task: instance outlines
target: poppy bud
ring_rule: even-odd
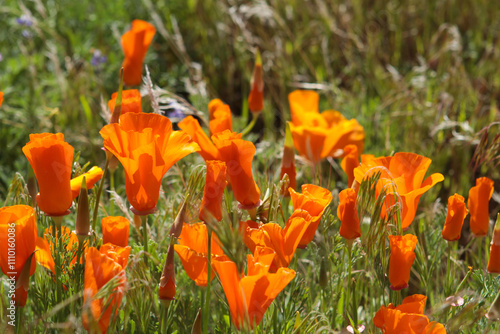
[[[250,93],[248,97],[248,102],[249,108],[252,113],[260,113],[263,109],[263,90],[264,88],[263,73],[261,56],[259,51],[257,51],[255,64],[252,75],[251,82],[251,89]]]
[[[324,258],[322,258],[319,274],[319,284],[322,288],[326,288],[328,285],[328,278],[327,269],[328,263],[326,259]]]
[[[181,234],[183,225],[186,220],[186,219],[187,197],[182,204],[180,209],[174,221],[170,230],[169,234],[178,239]]]
[[[352,240],[357,238],[361,236],[359,219],[357,210],[356,205],[356,200],[357,194],[355,190],[351,188],[342,190],[339,194],[340,203],[337,209],[337,215],[341,221],[341,225],[339,233],[344,238],[348,240]]]
[[[16,288],[15,293],[12,298],[15,300],[16,306],[21,307],[25,306],[26,304],[29,287],[29,281],[32,261],[35,250],[27,259],[16,282]]]
[[[493,236],[490,247],[490,254],[487,268],[488,272],[493,273],[500,273],[500,214],[498,214],[497,219],[493,233]]]
[[[414,251],[417,243],[418,242],[417,237],[411,234],[408,234],[403,236],[394,236],[390,235],[389,237],[391,252],[389,266],[389,280],[391,284],[390,288],[393,290],[400,290],[407,287],[409,282],[411,267],[415,259],[415,255]]]
[[[201,328],[202,314],[201,310],[200,308],[195,319],[191,333],[192,334],[202,334],[202,326]]]
[[[443,239],[450,241],[454,241],[460,239],[462,226],[465,218],[468,213],[468,211],[465,205],[464,199],[460,194],[455,194],[449,197],[448,202],[448,210],[446,219],[444,227],[442,233]]]
[[[175,299],[174,297],[176,292],[175,279],[174,246],[170,244],[167,253],[166,261],[164,266],[159,286],[159,298],[161,303],[164,307],[168,307],[171,300]]]
[[[79,241],[82,242],[85,238],[89,236],[90,232],[90,218],[88,196],[86,183],[86,179],[84,176],[82,179],[79,197],[78,202],[78,206],[76,222],[75,227],[75,233],[78,237]]]
[[[359,166],[359,158],[358,149],[356,145],[351,144],[344,147],[344,157],[341,163],[341,167],[343,171],[347,174],[348,178],[348,182],[347,184],[350,188],[355,179],[354,174],[354,169]]]
[[[289,178],[289,182],[287,186],[285,184],[281,190],[281,193],[286,197],[290,196],[289,188],[295,190],[297,186],[296,181],[295,155],[293,143],[293,139],[291,135],[290,128],[289,124],[287,122],[285,141],[284,145],[282,163],[281,165],[280,180],[282,180],[284,175],[287,174]]]
[[[494,183],[490,178],[484,177],[476,179],[476,186],[472,187],[469,192],[468,205],[470,212],[470,228],[472,233],[476,236],[484,236],[488,233],[489,227],[489,201],[492,196],[494,189],[493,187]]]

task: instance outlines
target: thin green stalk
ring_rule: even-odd
[[[110,175],[110,189],[111,191],[115,191],[115,180],[114,175],[115,177],[115,171],[114,169],[110,169],[109,171]],[[111,216],[113,216],[114,208],[114,201],[110,201],[109,210]]]
[[[98,211],[101,193],[102,193],[103,187],[105,181],[105,177],[106,177],[109,164],[111,155],[107,154],[106,163],[103,171],[103,175],[101,179],[98,191],[96,195],[96,199],[94,208],[92,224],[92,230],[95,231],[96,227]]]
[[[351,288],[352,284],[351,285],[352,267],[352,241],[350,240],[346,240],[346,245],[348,252],[348,279],[347,284],[346,299],[345,303],[346,307],[346,309],[349,309],[349,304],[351,301],[351,296],[352,296],[351,292]],[[357,317],[353,314],[354,320]],[[354,302],[353,304],[353,308],[355,308]],[[356,322],[353,324],[356,325]]]
[[[446,296],[449,296],[451,292],[451,248],[452,250],[451,242],[453,241],[448,241],[447,254],[447,266],[446,275],[445,288],[445,292]]]
[[[204,311],[203,320],[204,320],[202,323],[203,333],[208,334],[208,325],[210,310],[210,299],[211,277],[211,238],[212,232],[211,228],[207,225],[208,239],[208,244],[207,259],[208,263],[207,274],[207,279],[206,294],[204,302]]]
[[[52,217],[52,224],[54,238],[55,242],[54,253],[55,266],[56,292],[56,306],[62,302],[62,290],[61,273],[60,268],[61,270],[61,254],[63,254],[62,241],[63,241],[62,236],[62,226],[61,228],[62,220],[62,216],[58,216],[56,217]]]
[[[255,125],[259,115],[261,114],[259,113],[252,113],[252,119],[248,126],[242,131],[242,135],[243,137],[247,135],[252,130]]]
[[[148,242],[147,223],[148,215],[141,215],[142,231],[143,240],[144,252],[145,253],[144,256],[146,267],[149,268],[148,255]]]
[[[22,333],[21,332],[22,316],[23,314],[22,309],[23,311],[23,307],[19,307],[17,306],[15,307],[16,321],[16,326],[15,324],[16,330],[16,334]]]
[[[478,267],[482,272],[483,268],[483,260],[482,253],[483,237],[477,237],[478,249],[478,254],[477,252],[478,257],[477,262],[478,260]]]

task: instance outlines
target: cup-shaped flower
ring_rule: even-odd
[[[106,254],[101,252],[92,246],[86,253],[86,261],[84,281],[84,306],[82,316],[83,325],[86,330],[93,332],[106,333],[110,324],[111,316],[118,314],[118,309],[125,292],[126,280],[125,271],[123,267]],[[111,279],[116,280],[116,285],[103,298],[95,298],[96,295]]]
[[[182,121],[178,123],[179,128],[191,136],[192,140],[199,145],[200,149],[199,153],[206,161],[211,160],[220,160],[220,156],[219,152],[208,136],[206,134],[201,127],[197,119],[191,116],[186,116]]]
[[[251,221],[240,222],[240,229],[243,234],[243,241],[253,254],[259,246],[273,249],[276,254],[274,258],[271,270],[274,271],[278,268],[283,267],[288,267],[299,244],[302,238],[312,223],[313,218],[306,210],[297,209],[289,218],[283,230],[278,224],[272,223],[263,224]]]
[[[490,179],[486,177],[483,177],[476,179],[476,185],[469,190],[468,207],[470,211],[470,228],[472,233],[476,236],[482,236],[487,235],[489,228],[489,200],[491,199],[494,189],[494,182]]]
[[[183,224],[182,232],[179,237],[179,243],[173,247],[178,255],[187,274],[195,283],[197,285],[202,287],[207,285],[208,269],[208,232],[205,224],[201,223],[194,224]],[[211,241],[211,260],[224,255],[223,251],[219,245],[219,241],[217,237],[212,234]],[[212,269],[210,281],[216,276]]]
[[[21,205],[17,205],[0,208],[0,267],[3,273],[8,276],[14,276],[16,281],[19,277],[24,266],[27,260],[35,250],[36,246],[37,233],[37,229],[34,210],[31,206]],[[31,275],[35,272],[36,266],[36,261],[32,261],[29,273]]]
[[[72,203],[73,198],[70,184],[71,178],[71,173],[74,151],[73,147],[64,141],[64,135],[61,133],[54,134],[46,133],[40,134],[30,134],[30,140],[22,149],[33,169],[38,182],[39,192],[37,196],[37,203],[40,209],[46,214],[50,216],[57,216],[66,215]]]
[[[354,169],[355,180],[360,184],[366,178],[380,172],[380,178],[377,184],[377,197],[384,188],[388,194],[384,205],[388,207],[394,204],[395,193],[401,201],[402,209],[402,228],[407,229],[414,219],[420,198],[423,194],[436,184],[444,180],[444,176],[439,173],[435,173],[424,180],[424,177],[431,162],[429,158],[413,153],[398,152],[393,156],[376,158],[367,156],[362,157],[362,162],[360,166]],[[382,216],[385,216],[386,209],[382,209]]]
[[[209,108],[209,126],[211,135],[228,130],[232,133],[232,116],[231,111],[229,105],[225,104],[219,99],[215,99],[210,101],[208,108]]]
[[[110,216],[102,219],[102,225],[103,243],[111,243],[118,246],[124,247],[128,246],[130,222],[127,218],[119,216]]]
[[[295,276],[295,271],[287,268],[279,268],[276,273],[270,273],[269,268],[272,261],[272,253],[267,249],[258,248],[254,253],[254,257],[247,255],[248,267],[248,272],[246,276],[239,272],[235,263],[224,258],[214,259],[213,265],[216,270],[220,280],[229,306],[232,321],[237,329],[252,329],[259,325],[267,309],[276,297]]]
[[[222,203],[224,190],[227,183],[226,178],[226,165],[223,161],[215,160],[210,160],[206,162],[207,167],[206,176],[206,183],[205,181],[203,196],[200,208],[199,219],[204,222],[221,221],[222,219]]]
[[[129,257],[131,250],[130,246],[123,247],[116,245],[112,243],[104,243],[99,249],[100,253],[105,255],[121,266],[123,268],[125,268],[128,262]]]
[[[351,144],[344,147],[344,157],[341,162],[341,166],[342,170],[346,173],[348,177],[348,182],[346,186],[351,187],[355,179],[354,174],[354,169],[360,165],[358,149],[356,145]]]
[[[342,237],[348,240],[352,240],[357,238],[361,236],[360,226],[356,202],[357,194],[355,190],[351,188],[343,189],[339,194],[339,199],[340,203],[337,209],[337,215],[341,222],[340,230],[339,232]]]
[[[298,248],[305,248],[309,242],[313,240],[316,231],[318,227],[323,214],[326,208],[330,203],[332,201],[333,197],[330,191],[322,187],[310,184],[305,184],[301,186],[302,194],[298,193],[294,189],[289,189],[292,203],[295,210],[301,209],[306,211],[313,217],[308,228],[299,242]]]
[[[97,182],[102,178],[103,172],[101,168],[94,166],[89,170],[85,173],[78,176],[72,179],[71,179],[70,183],[72,195],[72,198],[75,199],[79,195],[82,183],[83,178],[85,177],[87,190],[92,189]]]
[[[169,245],[167,253],[166,261],[163,268],[162,275],[160,279],[159,290],[159,299],[161,303],[168,305],[169,301],[175,299],[176,290],[175,279],[175,268],[174,253],[174,249],[173,245]]]
[[[252,75],[250,84],[251,88],[248,98],[248,104],[249,110],[253,113],[260,113],[263,109],[263,94],[264,84],[263,75],[262,60],[259,52],[257,52],[255,63]]]
[[[123,90],[122,93],[121,114],[125,114],[130,112],[133,113],[142,113],[141,95],[138,89],[132,89],[130,90]],[[111,97],[111,98],[108,102],[108,106],[112,114],[113,112],[118,94],[118,92],[114,92]]]
[[[314,164],[327,157],[338,157],[342,156],[344,147],[350,144],[357,145],[359,153],[363,150],[365,134],[362,126],[354,119],[348,120],[338,112],[333,110],[325,111],[320,114],[318,109],[319,95],[313,91],[306,91],[298,90],[289,94],[289,101],[292,119],[290,126],[295,147],[301,155]]]
[[[287,122],[285,140],[284,144],[282,161],[280,175],[280,180],[282,180],[284,175],[287,174],[289,179],[289,183],[287,187],[285,186],[281,189],[281,193],[286,197],[290,196],[289,188],[296,189],[297,185],[296,179],[295,156],[293,141],[290,130],[289,124]]]
[[[463,225],[464,220],[468,213],[464,200],[464,197],[458,194],[453,194],[455,195],[449,197],[448,202],[448,208],[447,215],[444,227],[442,232],[442,236],[445,240],[450,241],[454,241],[460,239],[461,234],[461,230]]]
[[[410,276],[411,267],[415,259],[415,248],[418,241],[416,236],[409,234],[402,236],[397,236],[389,235],[390,246],[391,252],[389,264],[389,280],[391,284],[390,288],[393,290],[400,290],[408,287],[408,284]]]
[[[227,173],[229,176],[234,195],[236,199],[244,209],[255,208],[260,202],[260,190],[254,179],[252,171],[252,162],[256,149],[252,142],[241,139],[242,134],[239,134],[225,130],[212,136],[213,141],[220,153],[221,160],[225,162],[227,167]]]
[[[490,246],[490,254],[488,263],[487,268],[488,272],[493,273],[500,273],[500,214],[499,214],[494,228],[493,235]]]
[[[120,123],[114,123],[104,126],[100,132],[104,140],[104,147],[114,155],[121,163],[125,169],[126,189],[127,196],[135,214],[144,215],[155,211],[163,176],[177,161],[189,154],[199,150],[198,144],[192,142],[189,135],[181,131],[172,131],[172,124],[168,118],[157,114],[135,113],[128,113],[120,117]]]
[[[445,334],[446,330],[442,324],[435,322],[429,322],[429,319],[424,314],[425,305],[427,296],[417,294],[404,298],[402,304],[396,307],[391,302],[387,307],[382,305],[373,318],[373,322],[376,327],[382,330],[382,333],[387,334],[413,333],[417,334]]]
[[[142,78],[142,68],[144,59],[150,44],[156,32],[155,27],[150,23],[140,20],[133,20],[131,29],[121,36],[121,43],[125,58],[123,63],[124,73],[123,80],[126,85],[137,85],[141,84]]]

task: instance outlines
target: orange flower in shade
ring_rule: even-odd
[[[363,150],[365,134],[362,126],[355,120],[348,120],[338,112],[333,110],[325,111],[320,114],[318,109],[319,101],[319,95],[313,91],[306,91],[298,90],[289,94],[289,101],[292,119],[290,127],[295,147],[301,155],[314,164],[327,157],[332,157],[336,158],[342,155],[344,147],[350,144],[357,145],[359,153]]]
[[[0,267],[3,273],[9,278],[13,278],[17,282],[20,278],[22,272],[25,265],[31,258],[36,246],[37,230],[34,208],[24,205],[16,205],[0,208]],[[15,299],[16,306],[24,306],[26,303],[29,283],[26,287],[24,284],[16,284]],[[36,267],[36,261],[32,260],[30,265],[28,273],[28,277],[34,274]],[[14,247],[15,251],[11,251]]]
[[[130,113],[128,112],[137,113],[142,113],[141,96],[139,90],[135,89],[129,90],[122,90],[122,97],[121,114]],[[108,106],[111,113],[113,113],[118,93],[119,92],[114,92],[111,97],[111,100],[108,101]]]
[[[207,256],[208,250],[208,234],[206,226],[204,223],[189,224],[184,223],[182,231],[178,240],[180,244],[176,244],[174,248],[179,257],[188,276],[199,286],[206,287],[208,274],[208,260]],[[218,238],[212,233],[211,248],[211,261],[218,257],[225,255],[220,247]],[[216,276],[213,270],[211,272],[211,280]]]
[[[402,203],[402,228],[407,229],[414,219],[420,197],[427,191],[436,184],[444,180],[444,176],[438,172],[423,180],[431,161],[430,159],[420,155],[412,153],[399,152],[393,156],[376,158],[368,156],[362,157],[362,162],[360,166],[354,169],[355,181],[360,184],[366,178],[380,171],[381,175],[377,185],[377,197],[384,188],[389,196],[386,197],[385,207],[394,205],[394,194],[396,191]],[[386,216],[384,208],[381,215]]]
[[[210,101],[208,108],[209,108],[209,126],[211,135],[228,130],[232,132],[232,117],[230,107],[219,99],[215,99]]]
[[[37,203],[40,209],[46,214],[50,216],[57,216],[66,215],[72,203],[73,198],[70,184],[74,150],[73,147],[64,141],[64,135],[61,133],[54,134],[46,133],[40,134],[30,134],[30,140],[22,149],[33,169],[38,182],[39,192],[37,196]]]
[[[489,200],[491,199],[494,189],[494,182],[490,179],[486,177],[476,179],[476,186],[472,187],[469,192],[468,205],[470,212],[470,228],[472,233],[476,236],[483,236],[487,234],[489,229]]]
[[[391,284],[390,288],[393,290],[400,290],[408,287],[408,284],[410,276],[411,267],[415,259],[415,248],[418,241],[416,236],[409,234],[402,236],[395,236],[389,235],[390,246],[391,252],[389,266],[389,280]]]
[[[104,140],[104,147],[118,159],[124,167],[126,176],[126,189],[127,197],[135,214],[144,215],[155,211],[163,176],[177,161],[189,154],[199,150],[198,144],[192,142],[189,135],[181,131],[172,131],[172,124],[168,118],[157,114],[133,113],[128,113],[121,116],[119,124],[115,123],[109,124],[103,127],[100,133]]]
[[[160,281],[159,288],[159,298],[162,303],[168,305],[169,301],[175,299],[176,290],[175,279],[175,272],[174,251],[174,247],[171,245],[169,245],[166,261],[163,269],[162,274]]]
[[[257,52],[255,64],[253,71],[250,86],[251,84],[251,89],[248,98],[248,106],[250,111],[254,113],[260,113],[263,109],[263,91],[264,87],[263,74],[262,62],[260,52]]]
[[[86,261],[84,283],[84,309],[82,315],[83,327],[90,332],[95,332],[106,333],[110,324],[112,315],[116,315],[125,291],[126,279],[124,267],[107,255],[102,253],[92,246],[86,253]],[[112,279],[117,279],[117,285],[110,295],[98,299],[94,298],[101,288]]]
[[[302,194],[298,193],[294,189],[289,189],[292,203],[295,210],[301,209],[307,211],[312,217],[311,223],[301,239],[297,248],[305,248],[309,242],[313,240],[316,231],[319,225],[319,223],[326,208],[330,203],[332,201],[333,197],[330,191],[324,188],[310,184],[304,184],[302,187]]]
[[[72,198],[75,199],[79,195],[83,178],[85,176],[87,189],[91,189],[94,187],[95,183],[99,181],[103,176],[103,172],[101,168],[94,166],[90,170],[83,174],[82,174],[75,178],[71,179],[70,183],[72,194]]]
[[[36,260],[39,264],[48,269],[55,275],[55,263],[52,254],[51,249],[55,248],[52,242],[53,238],[53,228],[46,228],[44,232],[44,237],[37,237],[36,242],[36,247],[37,251],[35,254]],[[71,267],[75,264],[77,260],[76,255],[78,242],[78,238],[76,234],[71,231],[68,227],[62,226],[61,229],[62,240],[66,243],[66,252],[73,252],[72,259],[70,265]]]
[[[269,269],[273,259],[273,254],[271,250],[258,247],[252,256],[247,254],[248,272],[246,276],[239,272],[235,263],[226,259],[214,259],[213,265],[217,272],[229,306],[232,321],[237,329],[241,329],[245,328],[252,329],[258,326],[269,306],[277,296],[295,276],[295,271],[287,268],[281,268],[275,273],[270,273]]]
[[[377,328],[381,329],[383,334],[399,334],[403,333],[414,334],[445,334],[446,330],[442,324],[435,322],[429,322],[429,319],[423,314],[427,297],[423,295],[417,294],[404,298],[402,304],[396,307],[391,302],[387,307],[383,306],[378,310],[373,319],[373,323]]]
[[[488,272],[493,273],[500,273],[500,216],[499,214],[494,228],[492,240],[490,246],[490,254],[488,263],[487,268]]]
[[[448,241],[454,241],[460,239],[461,234],[461,230],[463,225],[464,220],[468,213],[468,211],[465,205],[464,199],[460,194],[455,194],[449,197],[448,202],[448,208],[447,215],[444,227],[442,233],[443,238]]]
[[[348,187],[351,187],[355,179],[354,174],[354,169],[359,166],[360,162],[359,163],[359,158],[358,149],[356,145],[349,144],[344,149],[344,157],[341,163],[341,167],[348,177],[348,184],[347,182]]]
[[[297,209],[289,218],[283,230],[278,224],[272,223],[263,224],[251,221],[240,222],[240,229],[243,234],[243,238],[244,242],[251,252],[254,253],[257,247],[265,247],[273,249],[276,253],[273,263],[272,271],[281,267],[288,267],[299,244],[303,236],[306,232],[308,228],[312,223],[313,218],[306,210]]]
[[[199,219],[205,222],[211,222],[212,220],[221,221],[222,219],[222,202],[224,189],[227,183],[226,178],[226,165],[224,162],[216,160],[211,160],[206,162],[207,166],[206,179],[203,196],[200,208]]]
[[[252,162],[256,149],[252,142],[241,139],[242,134],[239,134],[227,130],[212,135],[212,139],[221,156],[221,160],[225,162],[227,167],[227,173],[229,176],[234,195],[242,208],[249,209],[256,207],[260,204],[260,190],[253,177],[252,168]]]
[[[290,130],[289,124],[287,122],[282,162],[281,167],[280,176],[280,180],[282,180],[284,175],[287,174],[289,178],[289,182],[288,187],[284,186],[281,190],[282,194],[287,197],[290,196],[290,191],[289,193],[288,188],[295,190],[297,186],[296,177],[295,158],[295,154],[293,145],[293,141]]]
[[[119,216],[110,216],[102,219],[102,225],[103,243],[111,243],[118,246],[124,247],[128,246],[130,222],[127,218]]]
[[[199,154],[207,161],[210,160],[220,160],[220,156],[219,152],[208,136],[206,134],[201,127],[197,119],[191,116],[186,116],[182,121],[177,124],[179,128],[189,134],[194,142],[198,144],[200,148]]]
[[[122,66],[124,69],[124,73],[123,80],[126,85],[140,85],[142,80],[142,68],[144,59],[150,44],[156,32],[155,27],[150,23],[140,20],[134,20],[132,23],[132,28],[121,37],[121,43],[125,58]]]
[[[342,237],[348,240],[352,240],[357,238],[361,236],[360,226],[356,204],[357,193],[353,188],[347,188],[349,189],[342,190],[339,194],[339,199],[340,203],[337,209],[337,215],[341,222],[341,226],[339,232]]]

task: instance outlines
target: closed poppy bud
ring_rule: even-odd
[[[124,247],[128,246],[130,222],[127,218],[119,216],[110,216],[102,219],[102,223],[103,243],[111,243],[118,246]]]
[[[285,141],[284,145],[282,163],[281,165],[280,180],[282,180],[284,175],[287,173],[289,180],[288,186],[284,185],[280,192],[285,196],[290,196],[289,188],[295,190],[297,186],[296,179],[295,157],[295,153],[289,124],[287,122]]]
[[[417,237],[411,234],[407,234],[403,236],[394,236],[390,235],[389,237],[391,252],[389,266],[389,280],[391,284],[390,288],[393,290],[400,290],[407,287],[409,282],[411,267],[415,259],[415,255],[414,251],[417,243],[418,242]]]
[[[141,96],[139,90],[135,89],[129,90],[122,90],[121,115],[129,112],[136,113],[142,113]],[[114,92],[111,97],[111,100],[108,101],[108,106],[112,114],[115,106],[118,94],[118,92]]]
[[[361,236],[359,219],[357,210],[356,205],[356,200],[357,194],[355,190],[351,188],[343,190],[339,193],[339,199],[340,203],[337,209],[337,215],[341,221],[340,234],[342,237],[348,240],[352,240],[357,238]]]
[[[222,202],[224,189],[227,183],[226,178],[226,165],[223,161],[215,160],[210,160],[206,162],[207,164],[206,179],[201,207],[200,208],[199,219],[207,223],[212,221],[215,219],[217,222],[222,220]]]
[[[462,226],[465,218],[468,213],[468,211],[465,205],[464,199],[460,194],[455,194],[449,197],[448,202],[448,210],[446,219],[444,227],[442,233],[443,239],[450,241],[454,241],[460,239]]]
[[[488,263],[487,268],[488,272],[493,273],[500,273],[500,214],[497,215],[497,219],[493,233],[493,236],[490,247],[490,254]]]
[[[263,73],[261,56],[259,51],[257,51],[255,64],[251,80],[251,88],[250,93],[248,97],[248,104],[249,108],[252,113],[260,113],[263,109],[263,90],[264,88]]]
[[[181,206],[177,215],[174,221],[170,230],[169,234],[178,239],[181,234],[183,225],[186,220],[187,199],[185,199]]]
[[[73,147],[64,141],[64,135],[61,133],[54,134],[48,133],[30,134],[30,141],[24,146],[22,150],[32,166],[38,182],[39,190],[37,197],[37,201],[39,208],[49,216],[60,216],[68,214],[73,199],[70,185],[72,164],[74,151]]]
[[[124,75],[123,80],[126,85],[140,85],[142,80],[142,68],[144,59],[150,44],[156,32],[155,27],[150,23],[140,20],[134,20],[132,23],[132,28],[122,36],[121,41],[122,48],[124,52],[125,58],[122,66],[124,69]]]
[[[174,249],[173,245],[169,245],[167,256],[160,281],[159,290],[159,297],[160,301],[164,306],[168,306],[171,300],[175,299],[176,288],[175,283],[175,270],[174,253]]]
[[[472,187],[469,192],[468,205],[470,212],[470,228],[472,233],[476,236],[484,236],[488,233],[489,227],[489,201],[492,196],[494,189],[494,182],[490,179],[486,177],[476,179],[476,186]]]
[[[37,262],[32,259],[35,253],[34,251],[28,258],[25,263],[21,272],[16,282],[16,288],[15,293],[12,298],[15,300],[15,306],[22,307],[26,305],[29,286],[30,270],[32,262]]]
[[[83,242],[84,239],[89,236],[90,232],[90,218],[88,197],[85,177],[83,177],[81,183],[81,187],[80,194],[78,202],[77,217],[75,225],[76,236],[77,235],[80,242]]]
[[[0,92],[0,106],[1,106],[3,102],[3,98],[4,94],[3,92]]]
[[[347,184],[350,188],[355,179],[354,174],[354,169],[359,166],[359,156],[358,149],[356,145],[351,144],[344,147],[344,157],[341,163],[341,167],[343,171],[347,174],[348,178],[348,182]]]

